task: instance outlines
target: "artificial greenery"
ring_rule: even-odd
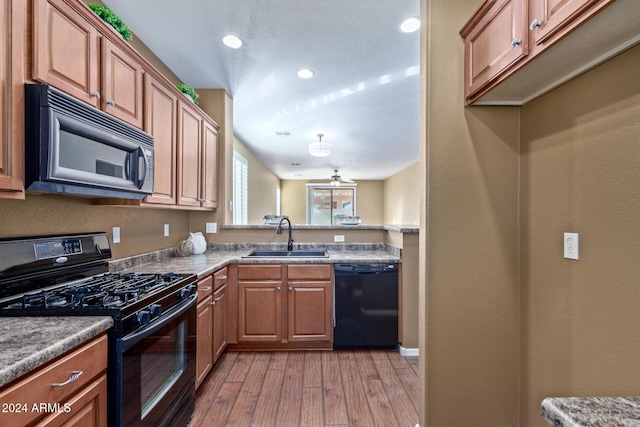
[[[175,86],[182,92],[188,95],[193,99],[194,103],[198,103],[197,102],[199,95],[192,87],[186,84],[179,84]]]
[[[119,33],[120,33],[124,40],[129,41],[133,39],[132,34],[128,26],[122,22],[122,20],[112,11],[108,7],[100,5],[93,3],[89,3],[88,6],[104,21],[115,29]]]

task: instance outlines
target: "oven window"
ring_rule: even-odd
[[[166,328],[140,343],[146,347],[140,355],[141,377],[141,419],[143,419],[170,390],[186,369],[186,357],[185,346],[187,330],[187,321],[183,321],[172,328]]]

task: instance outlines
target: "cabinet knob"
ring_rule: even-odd
[[[292,287],[288,287],[288,291],[292,292],[291,291],[294,289]]]
[[[210,286],[205,286],[207,287],[202,287],[204,288],[200,289],[200,291],[205,292],[209,291],[213,288]]]
[[[511,47],[514,48],[522,44],[521,40],[517,39],[518,38],[513,38],[511,42]]]
[[[97,99],[101,98],[100,97],[100,93],[96,91],[95,91],[91,93],[91,96]]]
[[[216,278],[218,280],[226,280],[227,278],[227,276],[225,275],[221,275]]]
[[[115,102],[113,100],[109,100],[105,103],[108,105],[113,107],[114,105],[115,107]]]
[[[280,286],[279,288],[278,286],[276,289],[277,292],[280,292],[281,290]]]
[[[534,18],[531,22],[529,26],[530,30],[532,31],[536,29],[537,28],[541,27],[541,21],[538,21],[540,20]]]
[[[215,306],[216,302],[216,300],[212,301],[210,304],[211,306]]]

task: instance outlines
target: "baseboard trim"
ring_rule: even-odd
[[[401,356],[419,356],[419,349],[417,348],[405,348],[401,345],[398,345],[399,352]]]

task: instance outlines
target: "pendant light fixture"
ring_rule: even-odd
[[[322,142],[323,134],[318,134],[319,141],[317,142],[310,143],[308,148],[311,155],[315,157],[325,157],[330,155],[332,146],[328,143]]]

